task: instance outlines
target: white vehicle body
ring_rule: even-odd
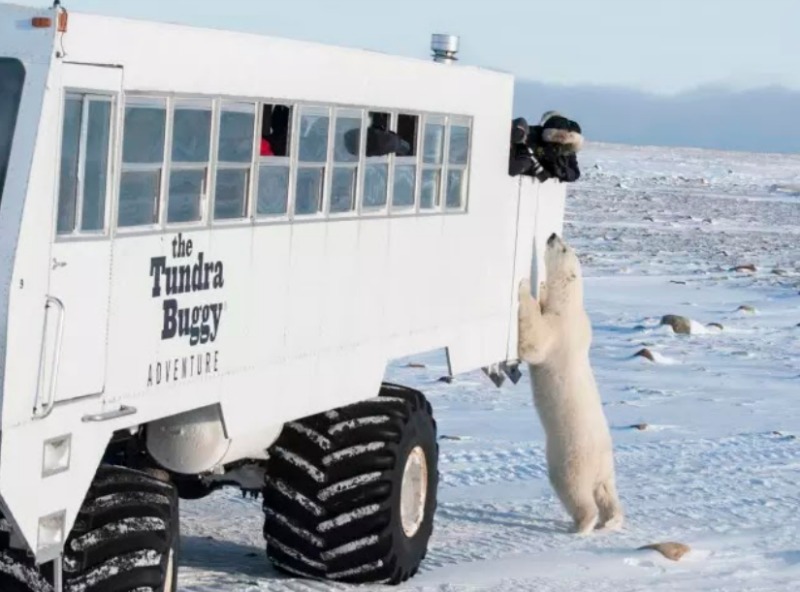
[[[0,497],[6,515],[40,562],[56,558],[114,432],[148,426],[149,451],[167,470],[189,474],[223,470],[225,464],[247,458],[262,458],[287,421],[374,396],[391,359],[445,347],[453,375],[516,359],[516,290],[519,279],[537,271],[534,246],[562,228],[565,185],[508,176],[513,77],[494,71],[258,36],[70,13],[66,32],[59,32],[56,13],[0,4],[0,58],[16,58],[25,68],[25,77],[0,206],[0,371],[2,426],[0,453]],[[356,179],[353,207],[333,214],[329,173],[338,165],[331,146],[323,163],[325,186],[320,211],[307,215],[293,214],[301,111],[306,105],[328,110],[331,139],[339,113],[362,119],[362,143],[369,111],[417,116],[417,156],[405,158],[417,170],[414,206],[394,208],[391,193],[395,155],[376,162],[389,171],[386,206],[367,209],[361,201],[367,156],[350,163]],[[289,200],[286,214],[266,217],[256,212],[256,182],[262,162],[254,145],[252,162],[240,163],[246,177],[245,209],[237,219],[214,220],[216,178],[225,167],[219,157],[220,111],[253,108],[254,125],[259,125],[263,103],[293,106]],[[166,146],[159,170],[154,222],[133,227],[119,226],[126,106],[134,100],[164,104]],[[168,223],[169,175],[184,169],[169,160],[176,105],[208,105],[211,142],[207,160],[198,167],[203,177],[198,221]],[[82,110],[73,221],[60,216],[60,196],[64,195],[62,140],[69,96]],[[424,158],[425,124],[440,122],[445,156],[455,125],[469,128],[469,156],[461,169],[447,160],[429,167]],[[107,166],[99,177],[90,156],[92,113],[109,116]],[[420,172],[432,168],[439,196],[431,208],[422,207]],[[192,282],[168,294],[167,268],[186,266]],[[447,205],[445,182],[464,181],[459,203]],[[175,309],[188,309],[194,333],[179,334]],[[102,197],[99,210],[90,212],[83,203],[91,190]],[[51,28],[34,28],[32,17],[54,18]]]

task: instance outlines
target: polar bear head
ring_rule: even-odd
[[[558,313],[583,307],[583,285],[580,262],[574,250],[555,233],[548,238],[544,259],[546,274],[542,304],[543,309],[549,312]]]

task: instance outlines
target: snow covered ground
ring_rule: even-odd
[[[480,373],[459,377],[450,385],[437,381],[446,371],[441,353],[414,359],[426,368],[408,368],[403,360],[389,369],[389,379],[422,388],[431,399],[439,423],[441,487],[434,536],[421,573],[404,586],[384,590],[496,591],[781,591],[800,590],[800,188],[800,157],[595,145],[580,156],[584,178],[570,189],[565,235],[582,253],[588,309],[594,328],[592,358],[615,444],[619,491],[628,516],[625,531],[580,539],[566,532],[569,525],[547,482],[541,428],[533,409],[527,373],[519,385],[498,390]],[[261,502],[242,499],[233,490],[182,505],[183,551],[180,590],[184,592],[339,591],[348,587],[286,578],[271,570],[263,555]],[[693,550],[678,563],[637,547],[664,540],[689,544]],[[703,331],[687,337],[658,326],[662,314],[688,315]],[[633,355],[645,346],[653,352],[655,363]],[[744,264],[754,264],[756,271],[731,271]],[[629,427],[647,423],[645,431]]]

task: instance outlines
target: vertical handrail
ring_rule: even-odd
[[[61,300],[52,296],[47,296],[45,307],[45,316],[43,324],[38,377],[37,381],[36,396],[33,414],[34,420],[40,420],[49,416],[55,406],[56,390],[61,353],[65,312],[65,308]],[[47,311],[54,304],[59,310],[59,317],[56,334],[56,341],[50,382],[46,400],[42,403],[41,394],[46,354],[46,342],[48,319]]]

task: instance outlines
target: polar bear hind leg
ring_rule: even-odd
[[[581,483],[572,482],[568,479],[564,479],[557,477],[551,477],[551,482],[559,498],[574,522],[574,532],[581,536],[587,536],[595,529],[600,517],[599,511],[591,487]]]
[[[599,527],[604,530],[615,531],[621,529],[624,521],[623,511],[619,502],[613,478],[607,480],[599,485],[595,490],[594,497],[599,510]]]

